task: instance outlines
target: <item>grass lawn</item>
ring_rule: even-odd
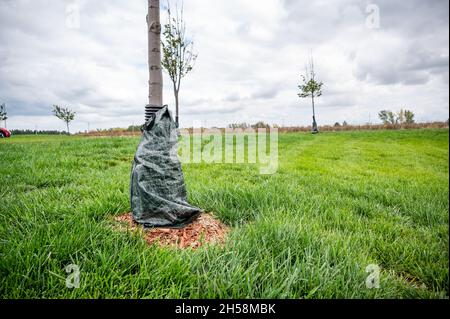
[[[139,138],[93,138],[49,136],[18,136],[0,141],[0,298],[436,298],[449,296],[449,130],[415,130],[326,133],[315,136],[308,134],[279,134],[279,172],[271,176],[260,175],[257,165],[205,164],[185,164],[184,169],[190,200],[193,204],[212,212],[232,229],[226,245],[185,251],[149,246],[137,234],[116,232],[110,217],[129,211],[129,180],[132,160]],[[381,268],[380,289],[366,289],[366,266],[377,263]],[[67,289],[65,266],[76,263],[81,269],[80,289]]]

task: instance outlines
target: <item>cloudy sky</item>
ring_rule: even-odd
[[[199,55],[194,71],[183,81],[181,95],[181,123],[183,127],[201,124],[207,126],[224,126],[230,123],[263,121],[283,125],[308,125],[311,121],[310,100],[300,100],[297,95],[300,78],[311,51],[314,57],[317,75],[324,83],[324,95],[317,102],[318,124],[331,124],[344,121],[354,124],[376,122],[377,112],[382,109],[396,110],[405,107],[414,111],[419,121],[447,120],[449,115],[449,0],[375,0],[371,1],[359,0],[185,0],[185,18]],[[51,115],[51,105],[56,104],[71,106],[78,114],[72,128],[76,131],[99,128],[124,127],[133,124],[142,124],[148,92],[147,41],[145,16],[147,8],[146,0],[0,0],[0,103],[5,101],[9,113],[8,128],[64,129],[64,124]],[[173,109],[173,96],[169,79],[165,76],[164,100]]]

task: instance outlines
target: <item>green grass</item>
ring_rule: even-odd
[[[129,211],[129,177],[138,138],[95,138],[32,136],[14,137],[0,142],[0,298],[441,298],[449,295],[449,131],[442,130],[386,131],[326,133],[316,136],[305,134],[281,134],[279,144],[279,171],[273,176],[260,175],[257,165],[201,164],[183,165],[191,203],[210,211],[233,228],[225,247],[206,247],[196,251],[183,251],[150,247],[137,234],[116,232],[112,226],[111,217]],[[81,269],[81,288],[72,290],[65,287],[65,266],[76,263]],[[381,289],[366,289],[365,267],[377,263],[381,268]]]

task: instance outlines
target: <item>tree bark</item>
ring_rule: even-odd
[[[319,133],[318,132],[318,128],[316,120],[315,111],[315,106],[314,95],[314,91],[312,94],[312,100],[313,116],[313,121],[312,130],[313,134]]]
[[[175,97],[176,113],[176,124],[178,128],[179,126],[179,92],[177,91],[175,91]]]
[[[152,107],[162,107],[163,103],[163,82],[161,60],[161,34],[160,11],[160,0],[148,0],[148,13],[147,17],[148,29],[148,40],[149,86],[149,105]]]

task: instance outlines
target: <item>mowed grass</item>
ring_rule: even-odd
[[[115,231],[111,217],[129,211],[129,176],[138,138],[97,138],[32,136],[14,137],[0,142],[0,298],[445,298],[449,292],[449,131],[431,130],[324,133],[316,136],[308,134],[279,134],[279,169],[277,174],[269,176],[260,175],[258,165],[206,164],[185,164],[184,171],[190,202],[213,213],[233,228],[225,246],[205,247],[196,251],[167,249],[147,245],[139,235]],[[371,263],[381,266],[380,289],[367,289],[365,268]],[[79,289],[67,289],[65,267],[70,264],[79,265],[81,272]]]

